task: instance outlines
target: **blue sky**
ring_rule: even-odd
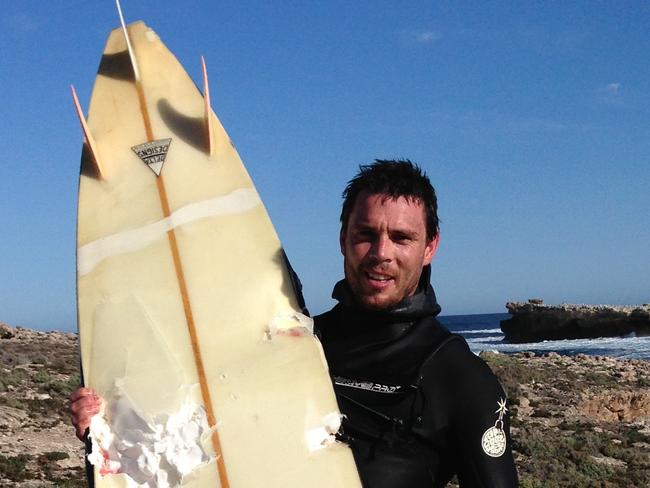
[[[208,60],[213,106],[241,154],[305,288],[306,301],[314,313],[329,307],[331,287],[343,274],[338,244],[339,194],[358,166],[378,158],[407,157],[420,164],[431,177],[439,195],[442,241],[433,266],[433,282],[445,314],[505,312],[505,301],[539,296],[549,303],[650,303],[650,30],[650,5],[646,2],[517,2],[349,1],[303,2],[289,1],[123,0],[126,21],[143,20],[155,30],[198,82],[200,54]],[[113,2],[23,0],[4,4],[0,19],[0,84],[3,93],[0,126],[0,321],[33,328],[75,330],[75,232],[77,180],[82,137],[70,99],[69,84],[74,84],[86,109],[105,39],[118,20]]]

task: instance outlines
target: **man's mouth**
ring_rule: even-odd
[[[366,271],[365,274],[369,282],[373,285],[380,287],[386,286],[387,284],[393,280],[393,276],[389,275],[373,272]]]
[[[391,279],[391,277],[390,276],[378,274],[367,272],[367,276],[372,279],[375,280],[383,281]]]

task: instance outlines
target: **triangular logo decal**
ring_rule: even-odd
[[[172,138],[167,138],[148,142],[134,146],[131,148],[146,165],[158,176],[159,176],[166,158],[169,147],[171,143]]]

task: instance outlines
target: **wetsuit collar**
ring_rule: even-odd
[[[392,308],[388,310],[377,311],[365,309],[359,305],[354,297],[347,280],[343,279],[336,284],[333,290],[332,297],[338,301],[340,305],[348,309],[352,312],[362,313],[382,322],[400,322],[412,320],[426,316],[435,317],[440,313],[441,309],[438,303],[433,289],[429,282],[431,273],[430,265],[426,265],[423,269],[416,293],[406,298]]]
[[[386,382],[390,384],[406,384],[412,381],[423,360],[449,333],[434,318],[440,311],[433,289],[429,283],[430,271],[427,266],[423,271],[418,290],[414,295],[404,300],[391,309],[379,311],[366,309],[359,306],[345,280],[337,283],[332,296],[339,301],[333,310],[315,321],[333,374],[348,378],[369,379]]]

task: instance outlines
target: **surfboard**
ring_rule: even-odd
[[[84,384],[97,390],[104,399],[103,412],[92,420],[94,483],[99,487],[151,486],[226,487],[361,487],[349,447],[333,439],[341,419],[320,344],[310,331],[310,319],[302,314],[293,279],[280,242],[262,202],[228,135],[210,108],[205,67],[203,95],[157,34],[141,21],[111,31],[98,70],[86,120],[76,100],[84,135],[78,203],[77,254],[78,323]]]

